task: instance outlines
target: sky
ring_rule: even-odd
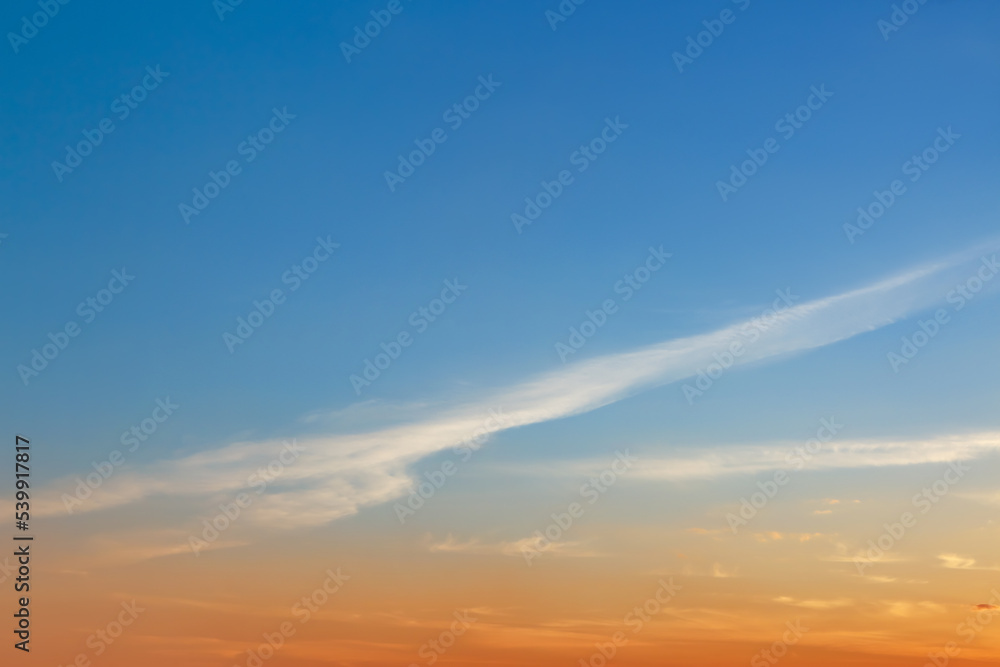
[[[719,0],[677,3],[524,0],[504,3],[187,1],[145,4],[14,0],[0,9],[3,99],[0,129],[0,303],[4,311],[0,412],[8,440],[31,440],[32,619],[31,654],[6,646],[24,664],[235,666],[645,665],[988,665],[1000,658],[1000,560],[996,556],[1000,431],[997,291],[1000,7],[988,0],[810,3]],[[16,610],[10,555],[0,561],[6,609]],[[11,505],[15,490],[12,442],[0,487]]]

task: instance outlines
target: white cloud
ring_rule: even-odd
[[[525,549],[539,553],[569,557],[593,557],[599,554],[584,547],[581,542],[543,540],[537,536],[526,537],[512,542],[504,541],[496,543],[487,543],[475,538],[462,541],[455,538],[450,534],[443,540],[435,543],[428,535],[425,540],[427,549],[434,553],[457,553],[487,555],[499,555],[523,557]]]
[[[506,419],[501,430],[583,413],[620,400],[648,388],[691,377],[737,337],[743,321],[712,332],[672,340],[621,353],[579,361],[516,385],[458,401],[428,416],[365,433],[298,438],[305,452],[260,496],[246,512],[255,521],[281,527],[322,524],[354,513],[360,508],[390,501],[407,493],[412,481],[408,468],[418,460],[466,441],[483,426],[489,408],[500,408]],[[964,263],[978,257],[979,249],[910,271],[871,285],[789,308],[737,361],[737,365],[780,357],[830,344],[885,325],[940,301]],[[281,451],[280,441],[235,443],[179,459],[150,463],[131,471],[119,470],[76,510],[76,514],[119,506],[152,497],[195,496],[229,501],[247,487],[247,478]],[[776,465],[779,453],[749,449],[664,462],[648,462],[645,475],[664,478],[718,474],[719,470],[748,471]],[[943,446],[931,446],[916,454],[903,446],[852,444],[839,445],[814,465],[897,465],[923,457],[927,460],[950,460]],[[72,492],[76,482],[71,477],[51,483],[37,501],[37,511],[46,516],[66,513],[59,495]],[[972,453],[980,444],[963,440]],[[405,409],[393,415],[405,419]]]
[[[803,448],[803,443],[787,443],[782,446],[769,445],[716,448],[707,452],[699,451],[688,455],[657,459],[641,458],[630,474],[632,478],[660,480],[707,479],[728,475],[754,474],[778,469],[799,470],[814,470],[915,465],[975,459],[1000,448],[1000,432],[961,434],[918,440],[853,440],[825,443],[817,453],[808,455],[808,460],[793,453],[796,447]],[[561,468],[568,473],[592,469],[594,462],[578,462]],[[793,457],[794,465],[788,462],[790,453]]]

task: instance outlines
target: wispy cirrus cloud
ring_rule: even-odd
[[[490,543],[474,538],[459,540],[449,533],[444,540],[434,541],[429,535],[425,537],[425,545],[428,551],[435,553],[472,554],[481,555],[499,555],[523,557],[525,548],[536,552],[559,556],[574,557],[593,557],[599,554],[588,549],[581,542],[555,541],[544,540],[536,536],[531,536],[514,541],[505,541]]]
[[[319,525],[357,512],[360,508],[390,501],[406,494],[413,482],[409,469],[417,460],[467,442],[474,436],[585,413],[653,387],[692,377],[736,338],[747,322],[738,322],[711,332],[675,339],[624,352],[583,360],[508,387],[425,407],[421,417],[408,417],[406,410],[395,413],[402,423],[368,432],[297,438],[304,452],[247,511],[250,520],[280,527]],[[793,306],[774,317],[772,324],[736,362],[736,366],[773,359],[832,344],[883,326],[938,303],[983,251],[981,247],[898,274],[858,289]],[[93,512],[156,497],[198,496],[228,499],[247,488],[250,476],[277,455],[283,445],[277,441],[238,442],[178,459],[154,462],[114,474],[75,512]],[[781,465],[785,451],[746,449],[691,458],[646,462],[639,474],[662,479],[758,470]],[[908,444],[843,443],[814,458],[814,466],[899,465],[923,456],[926,461],[949,460],[948,443],[930,444],[917,454],[907,450]],[[70,477],[47,485],[37,503],[38,513],[51,516],[66,512],[60,494],[71,493],[75,483]],[[994,445],[973,438],[960,443],[970,455]],[[499,425],[488,426],[489,408],[497,408],[504,415]]]
[[[993,571],[1000,570],[1000,566],[988,566],[978,565],[976,559],[952,553],[945,553],[938,556],[941,567],[948,569],[971,570],[991,570]]]
[[[714,447],[708,450],[692,449],[666,457],[642,456],[629,474],[632,479],[676,481],[706,479],[740,475],[750,475],[781,469],[792,471],[902,466],[973,460],[1000,449],[1000,431],[939,436],[922,439],[856,439],[825,443],[820,451],[803,456],[803,443],[789,442]],[[599,470],[603,464],[600,459],[570,461],[532,462],[530,466],[508,466],[506,470],[522,475],[582,477]]]

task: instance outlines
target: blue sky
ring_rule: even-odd
[[[600,0],[296,2],[209,0],[151,3],[14,0],[0,8],[0,116],[1,413],[5,425],[32,440],[31,520],[50,545],[40,567],[45,661],[67,665],[119,597],[150,604],[149,623],[112,646],[107,664],[241,664],[296,598],[318,588],[310,573],[343,567],[353,578],[308,629],[287,643],[279,661],[409,664],[455,610],[472,610],[483,619],[446,660],[467,664],[574,664],[667,578],[683,583],[685,596],[653,622],[622,663],[750,660],[792,619],[816,628],[797,648],[819,665],[910,664],[949,641],[970,609],[991,619],[1000,608],[985,603],[996,569],[998,422],[998,139],[1000,6],[990,0],[604,2]],[[943,489],[934,510],[872,562],[859,561],[927,487]],[[538,538],[625,454],[632,463],[559,537]],[[743,531],[732,522],[781,473],[792,479],[765,499]],[[997,661],[1000,645],[985,635],[961,657]],[[878,218],[862,233],[851,229],[861,208]],[[818,445],[796,468],[789,453]],[[402,514],[430,486],[424,507]],[[224,509],[249,496],[236,519]]]
[[[892,11],[881,3],[726,3],[585,3],[553,32],[544,16],[557,2],[485,4],[404,2],[404,10],[349,64],[338,46],[382,4],[309,2],[279,11],[248,1],[220,21],[210,3],[67,5],[18,52],[4,51],[3,195],[4,361],[0,398],[15,423],[27,423],[54,451],[45,474],[68,475],[86,466],[167,395],[183,406],[138,458],[151,461],[247,438],[279,438],[381,424],[398,405],[404,414],[491,392],[564,367],[554,348],[657,246],[673,256],[566,365],[710,331],[756,316],[786,287],[807,302],[856,289],[988,241],[996,231],[997,82],[995,24],[1000,9],[986,1],[929,2],[886,42],[875,24]],[[587,414],[502,434],[500,451],[512,461],[601,456],[611,440],[691,446],[807,437],[821,416],[844,414],[855,437],[908,436],[995,428],[995,298],[986,292],[970,303],[912,363],[894,375],[885,358],[931,309],[925,306],[895,324],[827,346],[733,370],[692,407],[674,382]],[[901,165],[949,126],[962,137],[864,236],[848,244],[841,226],[901,174]],[[318,235],[341,246],[244,345],[230,355],[221,338],[316,245]],[[15,370],[56,331],[123,266],[137,279],[26,387]],[[834,95],[729,202],[721,202],[715,183],[775,133],[774,124],[824,84]],[[509,218],[599,132],[609,116],[629,126],[534,224],[517,233]],[[233,158],[241,141],[267,124],[275,107],[296,115],[285,130],[188,226],[177,207]],[[360,398],[348,380],[439,293],[449,278],[469,287]],[[492,75],[501,85],[402,186],[390,193],[382,174],[443,122],[442,113]],[[112,112],[111,102],[158,65],[170,75],[61,183],[50,164]],[[681,74],[670,57],[726,7],[737,19]],[[6,4],[0,24],[13,31],[33,3]],[[335,417],[303,424],[303,416],[332,411]]]

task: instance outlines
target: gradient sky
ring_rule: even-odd
[[[436,662],[441,665],[578,665],[620,630],[629,638],[610,665],[747,665],[797,621],[810,629],[779,660],[788,665],[920,665],[952,640],[962,648],[950,665],[987,665],[1000,658],[1000,625],[985,625],[967,644],[958,627],[971,614],[992,620],[1000,586],[997,509],[1000,438],[996,292],[1000,78],[1000,7],[988,0],[929,0],[892,32],[892,2],[586,2],[555,24],[558,0],[485,3],[398,1],[399,14],[348,61],[343,47],[387,2],[243,3],[220,15],[218,1],[69,3],[25,42],[0,47],[5,100],[0,127],[0,270],[4,313],[0,407],[7,433],[31,437],[38,559],[33,664],[69,665],[81,652],[100,665],[238,665],[287,619],[298,628],[266,665],[427,665],[426,649],[463,610],[478,619]],[[98,657],[86,641],[132,599],[147,611]],[[189,539],[242,492],[253,500],[218,538],[195,556]],[[189,223],[178,209],[232,160],[240,173]],[[385,175],[439,127],[447,137],[405,181],[388,187]],[[223,337],[277,288],[284,299],[246,342],[233,346]],[[339,568],[351,578],[304,624],[291,610]],[[737,191],[721,198],[717,184],[773,138],[779,147]],[[677,595],[635,633],[624,623],[630,610],[654,597],[663,580],[681,585]],[[125,461],[70,513],[63,499],[117,449]],[[876,561],[859,569],[856,559],[908,510],[917,522]],[[528,227],[511,220],[565,169],[573,180]],[[70,174],[52,167],[107,117],[115,127]],[[782,469],[789,481],[734,533],[731,517]],[[844,229],[898,180],[905,190],[861,236]],[[613,312],[579,350],[567,356],[557,347],[610,299]],[[21,369],[71,321],[80,331],[35,376]],[[368,386],[351,382],[402,332],[410,343]],[[675,56],[721,15],[733,19],[682,71]],[[413,488],[444,469],[453,473],[412,516],[402,510]],[[168,401],[179,406],[132,450],[121,439]],[[17,32],[39,4],[18,0],[0,9],[2,32]],[[585,511],[550,545],[533,538],[576,501]],[[294,268],[316,250],[319,239],[340,246],[295,288]],[[136,276],[100,313],[86,314],[117,270]],[[164,78],[127,114],[117,101],[160,67]],[[484,86],[496,86],[458,126],[446,112]],[[891,362],[922,324],[935,333],[906,364]],[[695,384],[735,340],[743,344],[731,369]],[[808,459],[793,453],[833,420],[837,432]],[[577,151],[614,125],[620,134],[592,161]],[[626,449],[636,460],[608,487],[598,477]],[[242,143],[273,121],[284,126],[260,152]],[[778,122],[811,100],[817,108],[792,134]],[[259,473],[293,440],[299,448],[273,477]],[[622,281],[642,266],[658,267],[629,298]],[[419,310],[456,291],[458,296],[432,323]],[[911,160],[936,143],[949,148],[922,171]],[[925,514],[913,496],[945,487]],[[970,468],[955,482],[938,483],[957,461]]]

